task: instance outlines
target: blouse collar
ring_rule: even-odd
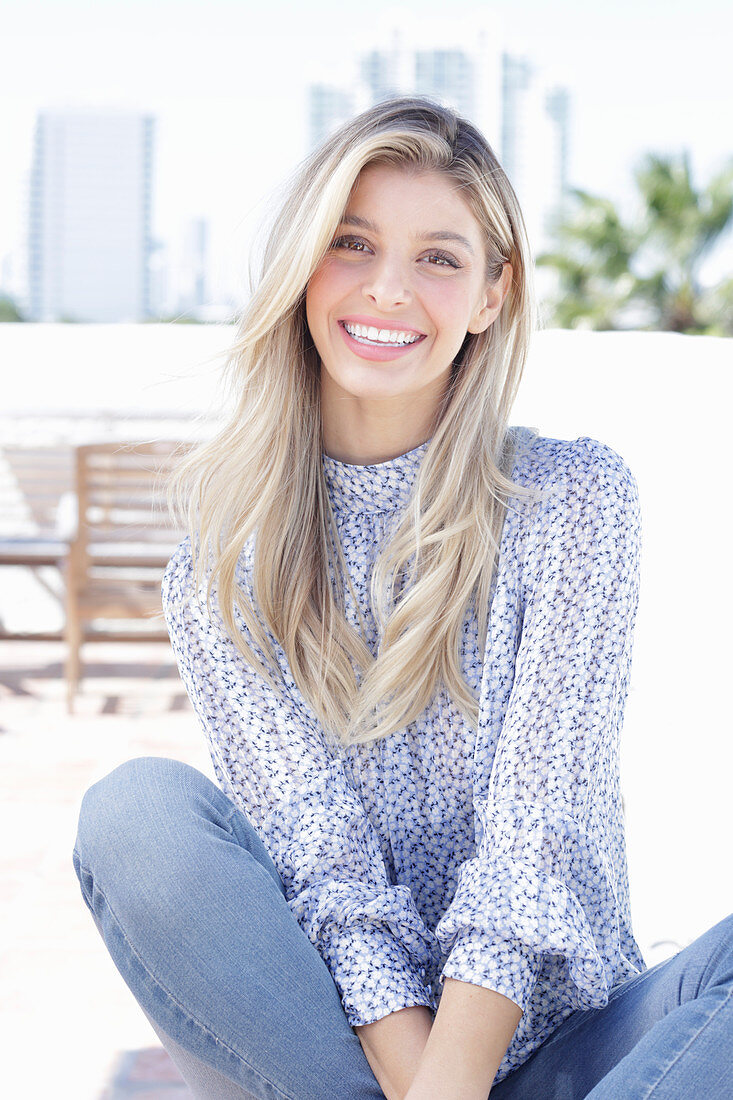
[[[382,463],[366,465],[356,465],[340,461],[322,452],[324,473],[334,512],[385,512],[404,507],[409,499],[413,484],[430,440],[409,451]]]

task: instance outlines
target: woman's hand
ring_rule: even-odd
[[[411,1006],[392,1013],[373,1023],[354,1027],[373,1072],[387,1100],[404,1100],[416,1073],[431,1030],[432,1014],[426,1006]]]

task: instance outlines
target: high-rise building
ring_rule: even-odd
[[[566,88],[559,86],[554,86],[549,88],[546,94],[546,108],[548,117],[555,128],[555,144],[557,155],[555,188],[562,196],[568,191],[570,117],[570,95]]]
[[[339,126],[355,113],[354,98],[352,94],[336,87],[322,84],[311,85],[309,92],[309,142],[311,148],[315,148]]]
[[[359,58],[359,70],[362,90],[366,91],[366,100],[365,107],[392,96],[413,94],[427,95],[458,110],[462,114],[473,117],[476,109],[476,88],[478,69],[474,57],[464,49],[407,49],[402,45],[403,35],[394,32],[390,48],[370,51]]]
[[[436,49],[434,50],[420,50],[415,53],[415,91],[433,98],[440,102],[450,106],[466,117],[475,118],[475,68],[473,59],[466,51],[455,49],[450,50]]]
[[[362,81],[367,90],[370,103],[374,104],[384,99],[403,93],[404,89],[401,84],[400,61],[400,53],[399,48],[397,44],[390,50],[372,50],[360,57],[360,72]]]
[[[37,117],[30,185],[28,244],[28,302],[30,319],[39,321],[74,320],[92,322],[138,322],[150,316],[151,197],[154,118],[144,114],[109,110],[86,109],[72,112],[44,111]]]
[[[533,249],[536,254],[547,246],[553,219],[558,212],[568,185],[569,95],[567,89],[558,86],[548,87],[541,71],[525,57],[503,53],[502,60],[501,162],[519,198]]]
[[[504,53],[502,57],[501,120],[501,157],[506,173],[516,179],[523,177],[526,171],[526,160],[528,152],[527,128],[524,122],[528,110],[530,89],[533,77],[533,70],[528,59]]]
[[[189,219],[185,227],[183,238],[182,258],[179,273],[179,292],[178,311],[189,311],[195,316],[206,304],[206,276],[209,240],[209,226],[206,219],[198,217]]]

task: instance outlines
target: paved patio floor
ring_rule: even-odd
[[[129,1100],[183,1100],[191,1096],[108,955],[85,906],[71,861],[80,802],[86,788],[127,758],[142,755],[175,756],[212,775],[208,754],[167,645],[88,645],[84,651],[87,673],[73,716],[66,714],[61,643],[1,642],[0,647],[0,797],[0,1023],[3,1094],[16,1100]]]

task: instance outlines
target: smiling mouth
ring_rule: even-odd
[[[367,346],[380,347],[391,346],[402,347],[414,344],[424,339],[424,334],[401,330],[379,329],[374,326],[370,326],[344,321],[338,322],[352,338],[358,342]]]

